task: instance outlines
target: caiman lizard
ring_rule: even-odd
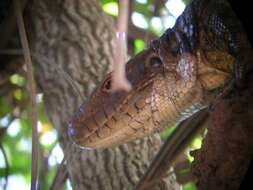
[[[122,91],[112,93],[111,87],[111,73],[109,73],[92,94],[87,104],[83,104],[74,115],[68,126],[68,130],[69,134],[76,143],[82,147],[96,148],[105,147],[111,147],[137,139],[151,134],[158,131],[164,130],[189,117],[195,113],[213,103],[225,90],[230,88],[241,81],[245,72],[247,71],[247,67],[242,60],[247,59],[247,55],[252,52],[251,48],[240,22],[232,10],[229,4],[226,0],[195,0],[187,6],[181,16],[178,18],[174,27],[167,29],[163,35],[150,43],[149,47],[128,61],[126,65],[126,75],[132,86],[132,90],[128,92]]]

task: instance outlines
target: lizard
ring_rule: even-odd
[[[223,94],[234,86],[242,83],[245,73],[249,70],[248,65],[243,64],[252,50],[242,25],[226,0],[194,0],[187,6],[182,14],[178,18],[173,28],[169,28],[158,38],[150,42],[148,48],[135,56],[126,63],[126,74],[127,78],[132,85],[132,89],[128,92],[124,91],[112,92],[111,85],[112,72],[106,75],[92,94],[88,102],[83,104],[74,114],[68,125],[68,134],[75,143],[82,147],[91,148],[103,148],[112,147],[138,139],[159,131],[165,130],[169,127],[174,125],[188,118],[197,112],[209,106]]]

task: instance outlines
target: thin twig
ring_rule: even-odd
[[[8,181],[9,171],[9,166],[7,156],[3,146],[1,145],[3,144],[0,144],[0,148],[2,152],[4,158],[5,166],[5,183],[3,189],[4,190],[6,190],[8,185]]]
[[[27,67],[27,75],[29,90],[31,104],[32,116],[32,163],[31,186],[31,190],[35,190],[36,188],[36,183],[38,167],[38,140],[37,121],[36,100],[36,92],[33,73],[33,68],[30,51],[26,33],[20,4],[20,0],[16,0],[14,3],[15,11],[18,27],[19,32],[21,40],[22,47],[24,51],[25,63],[26,61]]]
[[[67,178],[68,175],[67,170],[65,165],[66,157],[65,155],[61,163],[58,168],[52,184],[50,188],[50,190],[56,190],[60,189],[63,184]]]
[[[49,158],[51,155],[53,150],[57,144],[59,142],[55,141],[54,141],[51,148],[50,148],[49,152],[45,151],[44,151],[43,147],[39,145],[39,164],[38,179],[37,189],[40,190],[44,190],[47,184],[46,183],[47,180],[46,177],[48,173],[50,168],[48,162],[49,162]]]
[[[127,91],[131,90],[131,85],[127,79],[126,76],[125,71],[126,51],[126,40],[127,34],[128,14],[128,0],[119,0],[119,8],[120,6],[119,16],[117,21],[117,25],[116,46],[116,51],[114,57],[114,71],[112,77],[112,90],[114,91],[123,90]]]

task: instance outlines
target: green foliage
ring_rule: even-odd
[[[190,147],[191,152],[192,151],[198,149],[200,149],[202,144],[203,137],[200,135],[196,137],[193,141]],[[186,155],[188,156],[188,160],[191,162],[195,161],[194,160],[194,156],[193,158],[190,154]]]
[[[197,190],[197,188],[195,184],[193,183],[189,183],[183,186],[183,190]]]
[[[4,161],[3,152],[0,153],[0,160],[2,160],[0,166],[0,190],[5,182],[5,176],[19,176],[19,178],[24,179],[25,183],[28,184],[30,183],[31,171],[31,137],[32,132],[31,121],[31,112],[28,98],[27,93],[25,89],[26,81],[23,77],[17,74],[15,74],[10,77],[10,83],[16,86],[9,94],[9,96],[4,97],[0,97],[0,124],[2,133],[0,135],[0,142],[7,157],[7,163]],[[38,98],[37,106],[38,120],[41,124],[40,136],[52,130],[51,126],[44,108],[42,98]],[[56,171],[56,165],[51,168],[46,175],[45,183],[48,184],[48,189],[51,182]],[[48,145],[40,144],[42,155],[46,152],[49,152],[54,146],[56,141]],[[9,180],[9,185],[13,186],[14,182]],[[6,175],[6,163],[8,166],[8,172]],[[42,97],[39,94],[38,97]]]
[[[146,45],[144,41],[142,40],[136,39],[134,42],[135,48],[135,52],[136,54],[140,52],[147,47],[146,46]]]
[[[185,175],[190,173],[190,168],[186,168],[188,169],[182,169],[178,172],[180,176],[181,175]]]
[[[143,15],[146,19],[149,19],[151,17],[152,13],[151,9],[146,8],[151,5],[151,1],[150,1],[146,4],[144,4],[136,2],[134,4],[134,11],[139,13]]]
[[[50,169],[46,174],[45,178],[41,180],[43,180],[44,181],[40,181],[41,185],[41,190],[43,186],[43,189],[50,189],[50,187],[52,183],[56,173],[58,166],[54,166],[50,168]],[[43,166],[46,167],[48,166]]]
[[[172,134],[172,132],[176,129],[177,125],[175,125],[168,128],[168,129],[160,133],[160,134],[162,137],[166,137]]]
[[[5,98],[0,97],[0,118],[2,118],[11,112],[12,108],[11,109],[11,105],[8,104],[4,99]]]
[[[30,178],[31,162],[30,150],[26,148],[26,145],[28,145],[30,139],[28,139],[24,137],[22,137],[22,132],[21,132],[16,136],[11,136],[7,134],[3,137],[2,142],[2,144],[6,152],[7,158],[8,158],[8,162],[10,169],[10,174],[14,174],[16,175],[21,174],[27,181],[28,182]],[[2,177],[6,174],[2,167],[0,171],[0,176]]]
[[[183,3],[187,5],[193,1],[191,0],[182,0]]]
[[[116,2],[110,1],[112,2],[107,2],[103,4],[103,11],[113,16],[118,16],[119,9],[118,7],[118,3]]]
[[[103,4],[102,5],[112,2],[119,2],[115,0],[101,0],[99,1]]]
[[[13,96],[18,100],[22,100],[23,96],[23,94],[21,90],[22,89],[17,89],[13,92]]]
[[[25,84],[25,79],[21,76],[17,74],[13,74],[10,78],[10,80],[12,84],[15,84],[19,86],[24,86]]]

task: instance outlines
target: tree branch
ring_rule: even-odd
[[[9,166],[7,157],[4,147],[3,148],[2,144],[0,144],[0,149],[3,155],[5,164],[5,183],[3,189],[6,190],[8,185],[8,181],[9,171]]]
[[[38,167],[38,140],[37,121],[36,100],[36,92],[33,73],[33,68],[30,51],[28,42],[25,29],[20,1],[16,0],[14,3],[16,19],[17,19],[18,28],[24,53],[25,61],[27,65],[27,76],[29,89],[31,106],[32,114],[32,167],[31,186],[31,190],[35,190],[36,188],[36,183]]]
[[[50,188],[50,190],[56,190],[61,189],[62,184],[64,183],[67,178],[68,175],[67,170],[65,165],[66,159],[66,157],[64,157],[61,163],[58,168],[52,184]]]

